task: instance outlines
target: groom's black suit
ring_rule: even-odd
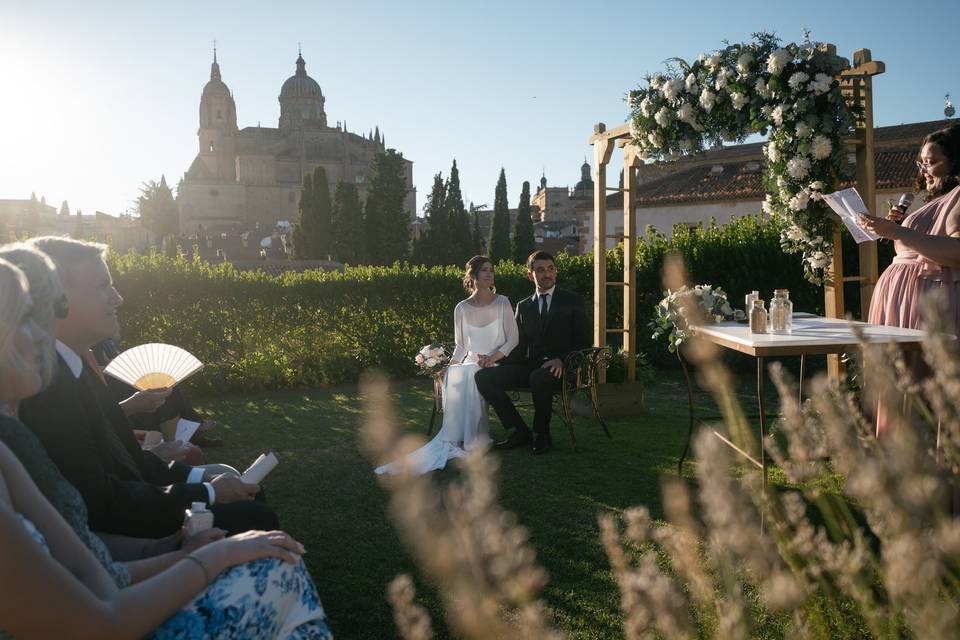
[[[538,434],[549,434],[549,425],[552,412],[552,392],[560,386],[560,380],[542,365],[552,359],[563,359],[569,352],[591,346],[590,327],[583,300],[576,294],[556,287],[550,299],[548,312],[542,318],[536,293],[518,303],[515,314],[519,330],[519,344],[498,366],[482,369],[476,373],[475,380],[480,393],[494,409],[505,428],[515,429],[518,434],[529,433],[529,429],[512,402],[507,392],[516,389],[530,389],[535,409],[533,431]]]

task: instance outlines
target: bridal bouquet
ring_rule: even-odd
[[[449,364],[450,357],[442,345],[438,344],[431,344],[423,347],[413,359],[419,368],[419,375],[435,377]]]
[[[671,353],[675,352],[682,342],[692,335],[688,318],[692,315],[700,322],[720,322],[733,316],[733,311],[727,299],[727,295],[721,288],[708,285],[697,285],[692,289],[684,285],[678,290],[668,290],[665,296],[655,308],[655,318],[648,324],[654,331],[652,338],[657,339],[664,337],[668,340],[668,348]]]

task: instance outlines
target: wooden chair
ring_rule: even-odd
[[[568,429],[574,448],[578,447],[573,427],[573,413],[571,405],[574,397],[579,393],[584,396],[590,406],[594,417],[600,425],[608,438],[612,437],[600,412],[597,386],[599,382],[599,373],[608,367],[612,357],[612,352],[609,347],[591,347],[571,352],[564,358],[564,368],[561,387],[553,393],[554,412],[560,415]],[[442,379],[437,376],[434,380],[434,401],[427,436],[432,435],[437,415],[442,411]],[[452,353],[454,345],[450,343],[442,343],[446,355]],[[514,401],[519,401],[519,394],[526,389],[514,389]]]

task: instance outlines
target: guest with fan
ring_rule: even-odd
[[[65,521],[7,446],[0,444],[0,545],[5,551],[0,557],[0,637],[94,637],[103,638],[164,637],[243,637],[276,639],[332,637],[314,585],[300,557],[305,548],[282,531],[251,532],[186,552],[144,575],[114,564],[80,517],[80,524]],[[84,513],[83,501],[55,469],[32,434],[16,420],[20,402],[40,389],[53,352],[51,336],[37,324],[43,304],[32,304],[23,272],[0,258],[0,430],[6,433],[20,432],[19,444],[32,442],[34,468],[47,467],[40,477],[57,500],[69,499],[78,515]]]
[[[108,377],[107,382],[111,392],[136,430],[143,431],[156,430],[163,431],[162,425],[184,419],[201,424],[186,447],[186,463],[195,465],[204,463],[191,461],[195,449],[222,446],[222,439],[210,436],[208,432],[216,426],[216,421],[206,418],[195,410],[180,386],[171,387],[153,390],[141,391],[123,381],[113,377]],[[115,336],[98,343],[92,349],[97,362],[103,369],[121,353],[119,336]]]
[[[52,385],[22,404],[20,418],[35,432],[62,473],[82,493],[88,508],[91,528],[99,531],[141,537],[163,537],[179,530],[185,509],[193,502],[207,502],[215,515],[215,525],[231,534],[251,529],[277,529],[277,516],[264,504],[253,500],[260,488],[227,473],[214,477],[179,462],[165,463],[151,453],[142,451],[122,410],[110,397],[102,374],[93,361],[91,346],[118,333],[117,309],[123,301],[114,287],[104,258],[107,246],[65,238],[47,237],[30,240],[30,244],[49,255],[57,266],[63,284],[68,307],[66,317],[56,323],[57,371]]]

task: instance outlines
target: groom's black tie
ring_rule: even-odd
[[[547,316],[548,310],[548,300],[549,294],[538,294],[539,302],[539,309],[540,323],[542,326]]]

